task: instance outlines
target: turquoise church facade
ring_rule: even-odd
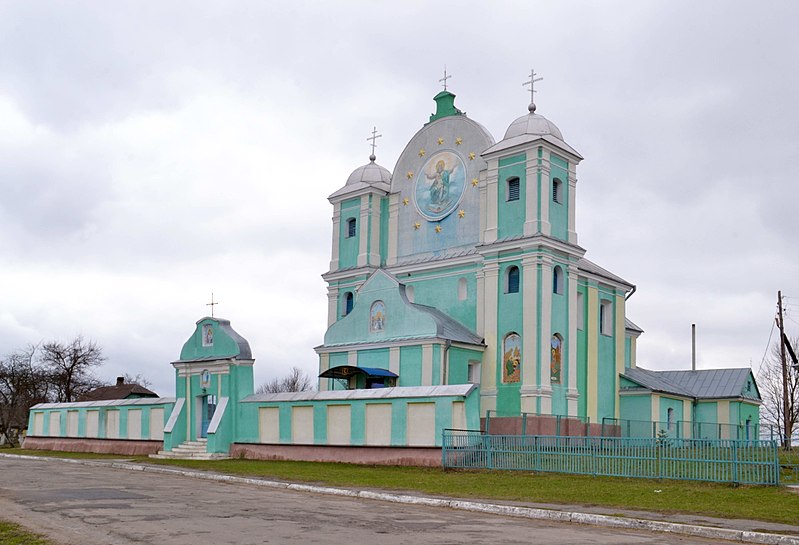
[[[174,398],[36,405],[31,411],[27,447],[157,453],[162,456],[195,455],[398,463],[439,464],[443,429],[480,429],[488,415],[496,421],[565,419],[577,424],[567,433],[724,438],[756,437],[760,394],[749,369],[672,372],[647,371],[636,364],[636,342],[643,331],[626,317],[626,304],[636,286],[590,260],[578,242],[575,213],[581,156],[565,139],[559,128],[529,105],[527,113],[512,121],[500,141],[455,106],[455,94],[445,90],[434,96],[436,110],[408,142],[391,171],[379,165],[374,154],[328,197],[333,209],[331,259],[323,278],[327,285],[327,331],[317,347],[319,377],[316,391],[255,395],[253,377],[254,356],[247,341],[225,319],[206,317],[198,321],[173,365],[176,383]]]

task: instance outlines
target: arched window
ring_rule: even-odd
[[[563,269],[559,266],[555,266],[553,270],[553,293],[558,294],[563,294]]]
[[[561,336],[557,333],[551,337],[551,350],[550,373],[550,382],[553,384],[561,384],[562,356],[562,350],[563,340]]]
[[[513,177],[508,179],[507,180],[506,201],[516,201],[520,199],[520,181],[518,177]]]
[[[558,203],[562,203],[562,187],[563,185],[561,180],[554,177],[552,185],[552,198],[553,202]]]
[[[519,268],[516,266],[511,266],[507,268],[506,275],[506,286],[505,293],[519,293],[519,285],[520,277]]]
[[[462,301],[466,300],[467,296],[467,282],[466,278],[460,278],[458,281],[458,300]]]
[[[345,296],[344,305],[344,316],[348,315],[353,309],[354,299],[352,292],[346,292]]]
[[[511,332],[505,336],[503,343],[503,368],[502,375],[504,383],[515,383],[520,381],[521,366],[522,362],[521,349],[521,338],[517,333]]]
[[[355,237],[356,233],[356,219],[354,218],[349,218],[346,223],[347,227],[347,233],[346,237],[348,238]]]

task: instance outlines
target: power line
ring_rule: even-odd
[[[772,321],[771,329],[765,350],[758,369],[757,375],[759,376],[762,368],[763,363],[765,362],[766,356],[770,347],[771,340],[773,335],[774,329],[776,326],[776,322]]]

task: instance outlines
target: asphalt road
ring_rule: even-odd
[[[711,540],[571,524],[536,521],[446,509],[387,503],[356,498],[331,496],[247,485],[198,480],[186,477],[71,464],[55,461],[0,458],[0,518],[13,521],[44,534],[65,545],[304,544],[450,544],[616,544],[709,544]]]

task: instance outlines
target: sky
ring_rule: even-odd
[[[799,6],[795,1],[744,1],[310,2],[41,1],[4,0],[0,10],[0,355],[34,343],[83,336],[101,345],[107,358],[97,375],[109,381],[124,373],[143,375],[162,396],[174,394],[173,362],[214,296],[216,316],[227,318],[253,348],[256,385],[299,367],[315,377],[318,359],[312,348],[322,343],[326,325],[326,288],[321,276],[330,266],[332,205],[326,200],[371,153],[368,137],[377,126],[377,162],[391,171],[406,143],[430,117],[445,65],[458,106],[500,140],[510,122],[527,112],[529,93],[522,85],[533,67],[543,79],[536,87],[537,112],[559,126],[566,141],[586,157],[577,170],[577,232],[586,257],[637,286],[626,314],[645,331],[638,343],[638,365],[652,369],[686,369],[691,365],[691,323],[697,323],[697,368],[760,366],[771,335],[778,289],[785,293],[787,333],[799,334],[799,259],[797,249],[799,186],[799,41],[795,37]]]

